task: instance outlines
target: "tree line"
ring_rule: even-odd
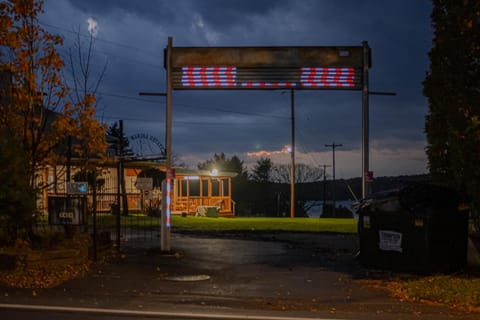
[[[249,171],[241,159],[235,155],[230,158],[223,153],[215,154],[211,159],[198,163],[198,169],[210,171],[215,168],[221,171],[228,171],[237,173],[236,177],[232,179],[232,197],[236,204],[236,215],[290,216],[290,165],[282,164],[276,164],[268,157],[259,158]],[[343,179],[336,180],[334,184],[329,175],[325,175],[324,168],[300,163],[295,166],[295,187],[296,191],[295,216],[300,217],[306,217],[313,204],[318,206],[318,202],[326,202],[325,217],[330,216],[332,202],[334,194],[337,201],[348,200],[354,201],[359,200],[361,193],[361,178]],[[398,189],[413,182],[429,180],[429,175],[414,175],[413,176],[381,177],[375,179],[373,186],[375,192]]]

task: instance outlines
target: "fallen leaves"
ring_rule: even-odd
[[[91,265],[90,261],[82,264],[68,265],[61,268],[49,269],[40,267],[35,269],[19,270],[8,272],[0,272],[0,283],[11,287],[24,288],[29,288],[42,289],[55,287],[64,282],[70,280],[81,277],[89,271]],[[38,292],[32,290],[32,296],[36,296]]]
[[[355,282],[368,287],[387,291],[394,297],[402,301],[414,302],[419,302],[430,305],[442,305],[455,309],[473,312],[480,312],[480,279],[466,275],[434,275],[434,276],[411,278],[413,279],[378,279],[358,280]]]

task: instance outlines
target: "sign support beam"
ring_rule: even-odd
[[[166,167],[167,175],[172,169],[172,79],[171,64],[172,56],[171,58],[173,42],[172,37],[168,37],[168,42],[166,54],[167,79],[166,106],[166,131],[165,135],[166,139]],[[171,251],[171,227],[169,221],[167,221],[167,210],[162,210],[161,219],[161,250],[167,252]],[[166,203],[164,203],[163,208],[165,208]],[[168,178],[167,181],[171,181]]]
[[[367,180],[367,176],[369,173],[369,76],[368,78],[369,67],[370,51],[367,40],[362,42],[363,48],[363,70],[362,93],[362,199],[365,199],[371,192],[371,184]]]
[[[290,218],[295,218],[295,106],[294,91],[292,88],[291,93],[291,156],[290,179]]]

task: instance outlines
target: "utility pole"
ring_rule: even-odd
[[[294,95],[294,91],[292,88],[291,93],[291,161],[290,176],[291,180],[290,185],[291,183],[290,190],[290,217],[293,218],[295,217],[295,121],[294,110],[295,106]]]
[[[172,90],[170,70],[170,55],[172,39],[169,36],[168,42],[167,55],[166,59],[167,63],[167,93],[153,92],[139,92],[139,95],[144,96],[153,96],[166,97],[166,109],[165,140],[166,164],[166,170],[167,176],[172,167],[171,142],[172,118],[171,120],[172,113],[171,92]],[[161,231],[161,250],[168,253],[171,249],[170,239],[171,241],[170,227],[167,223],[165,204],[165,197],[167,185],[165,180],[162,184],[162,209],[160,225]]]
[[[369,73],[368,75],[370,64],[370,49],[367,41],[362,41],[363,51],[363,63],[362,96],[362,199],[366,199],[364,198],[371,193],[370,183],[368,183],[367,175],[369,175],[370,168],[369,167]]]
[[[165,131],[166,166],[167,178],[172,169],[172,92],[173,88],[172,81],[171,58],[173,43],[172,37],[168,37],[167,47],[165,52],[166,56],[165,57],[166,79],[167,88],[166,93],[157,93],[141,92],[138,94],[145,96],[162,96],[166,97],[166,112],[165,116],[166,120]],[[161,250],[166,252],[170,251],[171,246],[170,244],[171,240],[170,229],[170,217],[166,217],[166,210],[162,210],[161,221]],[[161,193],[165,193],[164,189]],[[163,190],[163,184],[162,185]]]
[[[166,95],[166,155],[166,163],[167,177],[166,182],[169,182],[173,184],[173,177],[169,177],[172,171],[172,93],[173,89],[172,78],[172,55],[173,41],[172,37],[168,37],[167,47],[165,61],[166,59],[166,82],[167,86]],[[171,203],[166,203],[162,201],[164,207],[169,209],[162,212],[161,221],[161,250],[168,253],[171,249],[171,234],[170,215]],[[165,200],[170,200],[167,189]],[[167,188],[170,189],[171,185]]]
[[[128,202],[126,188],[124,168],[124,153],[125,146],[124,144],[125,142],[123,138],[124,137],[123,120],[119,120],[119,134],[120,138],[119,143],[119,155],[120,171],[121,195],[122,203],[123,215],[128,216],[129,212],[128,207]]]
[[[322,212],[322,216],[324,212],[325,214],[325,210],[326,206],[325,207],[326,201],[326,169],[327,167],[331,167],[331,165],[328,165],[324,164],[320,166],[324,167],[323,168],[323,195]]]
[[[121,220],[120,217],[121,195],[121,183],[120,178],[123,170],[122,167],[122,163],[120,160],[120,140],[122,139],[122,135],[119,134],[118,141],[116,141],[115,155],[117,156],[117,178],[116,195],[117,201],[115,209],[116,232],[116,239],[117,253],[121,252],[120,251]],[[119,131],[120,134],[120,128]]]
[[[331,143],[333,144],[325,144],[325,147],[330,148],[331,146],[332,150],[333,157],[332,166],[333,173],[332,182],[333,180],[332,186],[332,203],[333,201],[332,215],[333,217],[337,216],[335,214],[336,205],[335,192],[336,187],[335,182],[335,149],[338,147],[343,147],[343,144],[335,144],[335,142]]]

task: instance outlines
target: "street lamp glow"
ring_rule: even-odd
[[[213,170],[212,168],[210,175],[213,176],[217,176],[218,175],[218,171],[215,167]]]

